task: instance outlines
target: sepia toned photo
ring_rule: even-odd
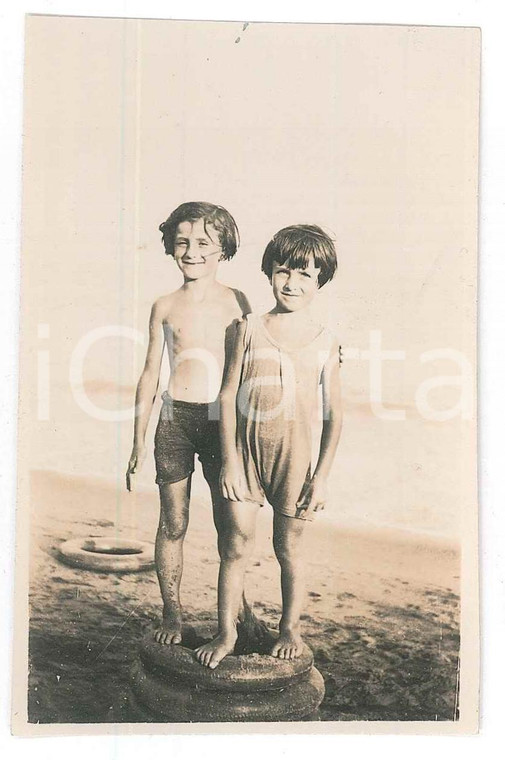
[[[476,28],[158,20],[26,16],[25,51],[19,430],[13,729],[16,734],[231,732],[377,732],[470,733],[477,730],[479,671],[476,408],[477,232],[480,34]]]

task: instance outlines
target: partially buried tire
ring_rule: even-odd
[[[156,716],[170,722],[269,722],[296,721],[312,714],[318,707],[324,697],[324,683],[320,673],[313,666],[303,680],[288,686],[266,690],[242,692],[238,691],[218,691],[206,688],[199,685],[165,679],[146,671],[140,659],[133,663],[130,674],[132,688],[138,700]]]
[[[193,650],[181,645],[162,645],[154,641],[151,633],[142,640],[139,651],[140,659],[146,672],[158,677],[166,684],[177,681],[216,691],[235,692],[252,692],[279,689],[290,686],[307,679],[313,665],[312,651],[305,645],[301,656],[292,660],[283,660],[269,655],[251,654],[226,656],[215,670],[203,666],[197,661]]]
[[[101,572],[121,573],[138,572],[152,569],[154,565],[154,544],[133,539],[110,537],[96,537],[73,539],[62,543],[59,549],[59,557],[64,563],[77,568]]]

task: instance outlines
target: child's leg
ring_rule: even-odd
[[[155,639],[158,643],[167,644],[180,644],[182,623],[180,600],[180,587],[183,565],[183,542],[187,531],[189,512],[189,503],[191,476],[189,477],[175,483],[159,485],[161,507],[160,517],[155,546],[155,562],[163,603],[163,617],[161,625],[155,630]]]
[[[303,648],[303,641],[300,634],[300,617],[305,599],[303,545],[304,530],[306,521],[287,516],[274,512],[273,541],[275,553],[281,568],[282,615],[279,627],[280,635],[272,650],[272,655],[288,660],[301,655]]]
[[[211,642],[197,649],[196,654],[199,661],[210,668],[215,668],[224,657],[233,651],[237,637],[237,620],[243,591],[245,570],[254,547],[255,526],[257,511],[260,505],[247,502],[225,502],[228,508],[227,515],[223,519],[218,539],[218,547],[221,559],[218,584],[218,636]]]
[[[218,478],[214,480],[207,478],[211,494],[213,510],[213,518],[218,537],[218,545],[219,543],[219,537],[227,531],[227,518],[229,515],[229,502],[221,495]],[[250,630],[256,630],[258,636],[264,635],[266,629],[264,624],[257,619],[243,591],[240,603],[238,615],[238,620],[248,626]]]

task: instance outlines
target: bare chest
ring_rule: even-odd
[[[165,339],[175,352],[188,349],[205,349],[214,352],[223,350],[226,329],[233,320],[241,316],[238,309],[226,308],[219,304],[206,304],[181,305],[170,314],[163,324]]]

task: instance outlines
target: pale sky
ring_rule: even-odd
[[[222,280],[245,290],[256,308],[270,307],[269,286],[260,270],[261,253],[273,232],[289,223],[317,223],[335,233],[340,259],[340,273],[322,298],[330,303],[329,320],[345,345],[366,348],[370,329],[382,329],[386,346],[408,351],[412,373],[420,351],[448,346],[472,353],[475,298],[478,60],[476,30],[416,27],[250,24],[244,32],[240,23],[203,23],[35,17],[28,21],[24,230],[24,286],[33,320],[50,324],[52,344],[64,364],[77,339],[89,329],[106,324],[125,324],[145,330],[150,305],[157,296],[180,285],[177,269],[164,255],[157,226],[177,204],[190,199],[206,200],[226,206],[237,220],[243,242],[235,262],[222,267]],[[90,377],[132,383],[126,364],[117,378],[117,347],[103,345],[86,369]],[[352,385],[363,385],[354,371]]]

